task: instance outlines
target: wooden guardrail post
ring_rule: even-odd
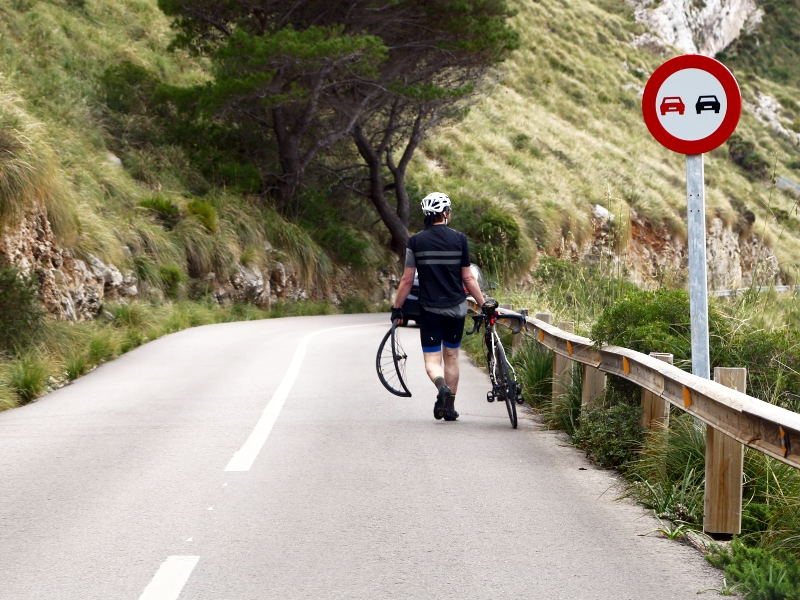
[[[741,533],[742,500],[743,486],[743,444],[708,425],[706,431],[706,471],[704,513],[704,532],[717,539],[730,539],[733,535]],[[746,389],[746,368],[727,368],[715,367],[714,378],[716,382],[744,393]]]
[[[560,402],[560,397],[566,392],[573,365],[573,361],[557,353],[554,353],[553,360],[553,375],[552,394],[553,402]],[[574,330],[574,322],[558,322],[559,329],[572,333]]]
[[[525,328],[523,322],[523,328],[518,334],[512,335],[512,346],[511,348],[512,356],[518,352],[522,348],[524,344],[524,334]],[[522,318],[527,318],[528,314],[528,308],[524,308],[517,311],[524,317]]]
[[[552,314],[550,313],[536,313],[535,316],[536,319],[544,322],[548,324],[552,323]]]
[[[642,389],[641,400],[641,404],[643,411],[641,418],[641,426],[651,431],[661,430],[669,426],[669,422],[670,406],[668,402],[659,396],[645,389]],[[650,352],[651,356],[669,364],[673,364],[673,355],[670,353],[662,353]]]
[[[601,371],[597,368],[584,363],[582,375],[582,398],[581,403],[583,409],[590,407],[595,401],[603,395],[606,384],[607,377],[605,373]]]

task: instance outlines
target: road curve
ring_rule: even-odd
[[[30,405],[0,414],[0,596],[4,600],[172,600],[262,600],[269,598],[409,598],[685,599],[721,584],[721,577],[694,549],[653,535],[642,537],[655,523],[629,501],[615,501],[615,476],[589,465],[582,455],[523,415],[518,431],[510,428],[504,407],[486,402],[487,377],[464,359],[457,405],[461,420],[449,423],[432,419],[433,387],[424,376],[417,329],[402,330],[409,359],[411,399],[395,398],[382,389],[374,372],[374,354],[389,321],[384,314],[293,318],[208,326],[180,332],[147,344]],[[271,429],[246,470],[227,470],[234,456],[267,424]],[[283,393],[302,340],[308,344],[281,409],[268,425],[265,407]]]

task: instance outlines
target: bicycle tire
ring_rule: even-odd
[[[384,387],[392,394],[402,397],[411,397],[412,395],[405,383],[405,368],[407,355],[403,349],[396,331],[398,326],[395,320],[391,327],[384,336],[379,346],[376,358],[376,368],[379,379]]]
[[[498,338],[495,338],[496,365],[498,384],[503,390],[503,394],[512,428],[517,429],[518,423],[516,408],[516,385],[511,375],[511,371],[508,365],[504,349]]]

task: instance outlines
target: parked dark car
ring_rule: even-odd
[[[701,111],[712,110],[716,113],[719,113],[721,109],[721,104],[715,95],[705,95],[699,97],[695,105],[696,113],[701,115]]]
[[[415,274],[415,278],[410,292],[402,307],[402,311],[404,316],[404,321],[403,326],[407,326],[411,320],[417,323],[420,315],[419,292],[419,285],[418,274]],[[473,263],[470,268],[482,291],[490,289],[491,285],[487,280],[483,272],[477,265]]]

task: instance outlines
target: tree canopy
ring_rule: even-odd
[[[175,18],[176,44],[212,59],[214,80],[197,89],[196,105],[204,117],[259,129],[275,148],[276,161],[261,160],[259,166],[268,190],[284,211],[291,211],[310,165],[323,152],[333,148],[349,138],[353,140],[359,161],[345,160],[326,165],[342,184],[371,201],[392,236],[392,249],[402,253],[408,233],[409,201],[405,185],[406,170],[416,148],[435,126],[464,115],[465,104],[490,69],[519,45],[517,33],[506,23],[512,14],[503,0],[175,0],[159,0],[160,8]]]

